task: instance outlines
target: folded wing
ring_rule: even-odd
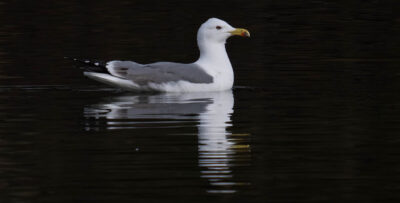
[[[149,64],[140,64],[135,62],[129,61],[112,61],[108,62],[106,67],[108,71],[111,75],[132,81],[139,85],[151,83],[155,83],[159,84],[164,83],[181,81],[185,81],[193,83],[213,83],[213,77],[205,72],[201,67],[195,64],[187,64],[168,62],[160,62]]]

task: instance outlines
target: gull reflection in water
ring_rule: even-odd
[[[99,130],[104,128],[109,130],[116,129],[147,128],[163,128],[178,127],[182,123],[197,121],[198,135],[198,160],[202,178],[206,179],[210,185],[207,192],[212,193],[236,193],[239,187],[250,184],[245,181],[240,181],[234,177],[233,167],[248,165],[250,158],[250,148],[248,144],[248,134],[233,134],[226,129],[232,125],[231,118],[233,111],[234,100],[232,91],[225,92],[180,93],[174,93],[151,95],[135,95],[114,97],[106,99],[102,103],[91,105],[85,108],[84,113],[88,121],[85,126],[85,130]],[[104,122],[95,124],[101,120]]]

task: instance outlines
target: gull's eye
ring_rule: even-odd
[[[216,26],[216,29],[219,30],[223,27],[220,26]]]

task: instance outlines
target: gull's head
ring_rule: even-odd
[[[206,42],[221,43],[225,43],[228,38],[235,35],[245,37],[250,37],[250,34],[248,30],[241,28],[235,28],[230,25],[226,22],[222,20],[215,18],[211,18],[201,25],[198,31],[197,37],[199,41]]]

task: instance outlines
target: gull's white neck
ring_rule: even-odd
[[[200,56],[197,62],[206,63],[211,63],[217,65],[231,65],[225,47],[225,43],[217,43],[207,42],[204,40],[198,40],[198,44],[200,52]]]
[[[228,56],[225,47],[225,42],[210,42],[206,40],[202,39],[198,39],[198,44],[200,52],[200,58],[194,63],[201,67],[209,74],[214,77],[214,83],[216,83],[224,89],[228,89],[232,87],[234,78],[232,67]]]

